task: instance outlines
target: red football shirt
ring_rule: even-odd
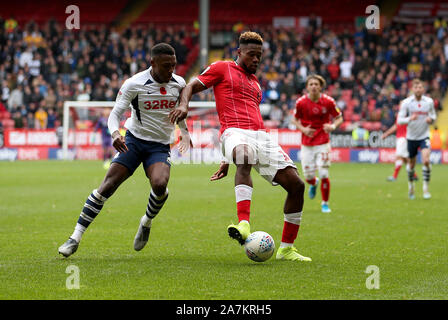
[[[405,124],[400,124],[397,122],[398,118],[397,116],[396,125],[396,138],[406,137],[407,129],[407,125]]]
[[[310,126],[316,130],[312,138],[302,134],[302,144],[308,146],[312,146],[324,144],[330,142],[329,134],[323,130],[323,125],[326,123],[331,123],[331,118],[338,116],[342,113],[340,111],[336,106],[334,99],[325,94],[321,94],[320,99],[315,103],[306,95],[305,95],[298,99],[296,103],[295,118],[301,121],[302,125],[306,127]]]
[[[248,73],[234,61],[220,61],[214,63],[207,67],[203,73],[196,78],[208,88],[213,87],[218,115],[221,126],[220,132],[222,133],[226,128],[237,128],[253,130],[265,129],[259,106],[262,96],[261,88],[255,75]]]

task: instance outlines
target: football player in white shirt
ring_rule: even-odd
[[[408,176],[409,196],[410,200],[415,198],[414,185],[414,177],[416,160],[419,149],[421,150],[422,161],[423,165],[422,171],[423,181],[423,199],[430,199],[431,195],[429,192],[429,185],[431,169],[430,162],[430,152],[429,125],[435,122],[436,116],[433,99],[427,96],[423,95],[424,89],[422,81],[418,79],[413,79],[412,86],[413,95],[403,100],[400,106],[397,123],[402,124],[407,124],[407,129],[406,138],[407,138],[409,158]]]
[[[183,78],[173,73],[176,65],[175,49],[166,43],[161,43],[154,46],[151,51],[151,68],[136,74],[124,82],[117,96],[116,102],[108,120],[108,126],[112,136],[114,148],[118,151],[101,185],[90,194],[85,203],[76,225],[73,233],[67,241],[59,247],[59,253],[66,257],[75,253],[79,245],[82,235],[101,210],[107,199],[111,197],[120,185],[142,164],[152,188],[150,192],[148,203],[145,214],[141,218],[139,227],[134,240],[134,249],[140,251],[147,243],[153,218],[157,216],[168,196],[167,186],[170,174],[170,145],[174,140],[174,134],[175,126],[169,121],[169,113],[177,106],[180,93],[186,84]],[[183,152],[187,151],[191,142],[185,121],[178,123],[181,130],[181,142],[178,148]],[[119,133],[120,117],[132,106],[132,116],[126,120],[125,126],[128,130],[125,138]]]

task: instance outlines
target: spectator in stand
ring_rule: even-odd
[[[34,129],[47,129],[47,125],[48,115],[46,111],[44,110],[43,106],[39,106],[39,107],[35,114],[34,115],[35,123],[34,127],[36,128]]]
[[[15,111],[12,116],[12,118],[14,121],[14,127],[19,129],[24,127],[24,117],[21,113],[20,111]]]
[[[49,108],[47,112],[47,129],[52,129],[56,128],[57,115],[56,114],[53,108]]]
[[[338,63],[336,58],[334,58],[330,61],[332,62],[327,66],[327,68],[329,75],[329,84],[332,84],[336,82],[336,81],[339,77],[340,71],[340,67]]]
[[[312,73],[328,73],[326,79],[330,85],[327,91],[338,101],[345,102],[346,96],[342,97],[342,90],[352,90],[351,99],[357,98],[360,104],[352,111],[366,121],[374,120],[376,115],[369,115],[367,100],[378,98],[379,93],[385,88],[386,104],[390,107],[407,96],[409,91],[408,82],[414,77],[420,77],[427,80],[428,88],[440,107],[448,85],[448,36],[444,19],[439,19],[439,25],[435,24],[433,32],[417,25],[410,33],[394,22],[382,28],[381,38],[360,28],[353,31],[345,30],[338,34],[318,24],[304,31],[278,30],[266,26],[258,27],[265,40],[263,57],[257,74],[263,93],[263,103],[274,101],[282,110],[282,94],[286,94],[286,101],[296,100],[303,92],[305,78]],[[12,23],[14,27],[0,29],[0,67],[0,100],[16,111],[21,110],[19,97],[21,92],[24,105],[29,114],[36,112],[34,105],[44,99],[47,108],[54,108],[59,121],[62,114],[63,101],[85,96],[90,100],[106,100],[115,97],[123,81],[147,66],[149,48],[156,42],[168,41],[177,48],[178,61],[183,61],[197,40],[197,35],[181,28],[170,27],[163,30],[153,26],[133,26],[120,32],[104,27],[93,27],[91,31],[81,28],[77,33],[66,33],[63,25],[50,20],[46,25],[40,26],[30,23],[22,26]],[[224,58],[235,59],[236,41],[232,40],[224,49]],[[212,100],[213,95],[205,93],[194,97],[198,99]],[[442,39],[438,33],[441,28],[445,31]],[[333,90],[339,91],[339,95],[334,95]]]
[[[283,112],[281,108],[275,105],[273,105],[271,110],[270,113],[270,120],[275,122],[275,124],[276,126],[280,126],[282,123],[284,116]]]
[[[6,104],[9,98],[10,94],[10,90],[7,79],[2,82],[1,98],[1,102],[5,104]]]
[[[411,61],[407,66],[407,70],[411,78],[412,79],[417,77],[420,72],[421,72],[423,67],[421,63],[418,61],[418,57],[414,55],[413,57],[412,55]]]
[[[35,129],[35,121],[34,114],[32,112],[28,112],[30,113],[27,113],[27,117],[24,120],[24,128],[31,129]]]

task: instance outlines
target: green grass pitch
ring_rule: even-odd
[[[434,165],[430,187],[433,199],[422,200],[421,179],[417,184],[416,200],[408,200],[406,174],[404,167],[396,183],[386,182],[386,177],[392,173],[393,164],[334,164],[331,168],[331,214],[321,214],[320,209],[320,192],[312,202],[306,195],[302,224],[296,244],[301,254],[312,257],[312,263],[277,262],[274,257],[263,263],[256,263],[246,257],[242,247],[228,237],[226,227],[236,220],[233,180],[235,169],[231,168],[229,176],[220,181],[210,183],[209,178],[218,165],[173,165],[169,185],[170,197],[153,224],[149,244],[140,252],[133,251],[133,239],[141,216],[145,210],[150,187],[141,167],[108,201],[100,214],[85,234],[76,254],[66,259],[58,255],[57,249],[71,234],[86,198],[102,181],[105,172],[100,161],[77,161],[71,162],[40,161],[36,162],[0,162],[0,299],[167,299],[172,300],[275,299],[287,300],[310,299],[448,299],[448,261],[447,248],[448,224],[447,195],[448,166]],[[279,246],[283,224],[282,210],[285,193],[281,187],[272,187],[253,171],[254,187],[251,221],[252,231],[262,230],[271,234]],[[379,267],[379,289],[368,289],[366,268],[372,265]],[[72,274],[66,272],[67,267],[73,265],[79,268],[79,289],[67,290],[66,281]],[[421,165],[416,170],[421,176]]]

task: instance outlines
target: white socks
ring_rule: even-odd
[[[235,187],[235,191],[236,201],[237,203],[241,201],[247,200],[251,200],[252,196],[253,188],[247,185],[241,184],[236,186]]]
[[[81,225],[82,224],[77,223],[75,227],[75,229],[73,233],[70,237],[79,243],[82,237],[82,236],[86,229],[87,228]]]

